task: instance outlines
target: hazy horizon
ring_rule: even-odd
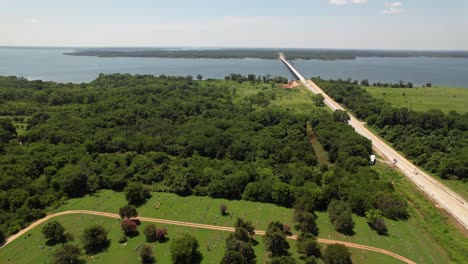
[[[0,45],[0,48],[41,48],[48,49],[46,48],[55,49],[116,49],[175,49],[198,50],[230,49],[250,49],[281,50],[325,50],[350,51],[357,51],[361,50],[366,51],[403,51],[444,52],[468,52],[468,48],[466,49],[391,49],[369,48],[305,48],[283,47],[240,47],[218,46],[72,46],[74,45],[66,46],[56,46],[52,45],[48,46],[27,45],[5,45],[7,46]]]
[[[468,18],[465,14],[468,9],[468,1],[458,0],[447,1],[437,0],[402,0],[398,1],[378,0],[295,0],[294,3],[262,0],[256,1],[241,0],[233,2],[223,2],[211,0],[190,1],[174,0],[169,2],[142,0],[130,2],[119,0],[112,1],[66,0],[35,1],[31,0],[1,0],[0,23],[7,26],[0,27],[0,46],[69,47],[139,47],[208,47],[231,48],[284,48],[345,49],[464,51],[468,46]]]

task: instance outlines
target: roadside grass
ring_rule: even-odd
[[[373,96],[377,98],[382,99],[398,107],[406,107],[415,111],[426,111],[432,109],[439,109],[446,113],[452,110],[454,110],[462,114],[468,111],[468,88],[438,87],[426,87],[404,88],[367,87],[361,86],[365,89]]]
[[[396,190],[404,194],[407,198],[411,217],[409,221],[413,222],[419,229],[423,229],[422,235],[428,233],[431,237],[435,239],[438,245],[443,248],[453,262],[451,263],[465,263],[468,259],[468,240],[466,235],[456,227],[452,220],[432,204],[425,195],[418,190],[411,182],[399,173],[392,169],[388,165],[378,164],[376,167],[382,176],[392,180]]]
[[[293,226],[293,209],[284,208],[275,205],[245,201],[232,201],[193,196],[187,197],[182,197],[169,193],[153,193],[151,197],[146,204],[138,208],[138,213],[142,216],[222,226],[233,226],[237,216],[252,221],[258,230],[265,230],[270,221],[278,221]],[[389,236],[380,236],[368,227],[364,217],[353,216],[356,226],[354,236],[345,236],[335,231],[325,212],[317,212],[317,223],[320,229],[319,237],[340,240],[377,247],[391,251],[421,263],[448,263],[449,261],[446,255],[426,233],[417,224],[413,219],[406,221],[393,221],[386,218],[386,223],[389,230]],[[69,200],[61,207],[54,211],[61,211],[83,209],[117,213],[119,208],[126,204],[124,194],[105,190],[91,196]],[[229,216],[221,216],[219,208],[220,204],[227,204]],[[160,207],[154,206],[159,203]]]
[[[441,178],[440,176],[424,169],[425,168],[419,167],[418,168],[433,178],[437,180],[446,186],[450,189],[458,194],[466,200],[468,200],[468,181],[464,180],[454,180]],[[384,138],[382,138],[374,128],[369,126],[366,123],[365,127],[371,131],[372,133],[378,137],[388,145],[393,147],[394,149],[396,151],[403,156],[406,156],[403,152],[398,150],[394,148],[393,145]],[[408,158],[409,161],[413,162],[415,161]]]

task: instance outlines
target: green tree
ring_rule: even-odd
[[[47,244],[51,245],[64,242],[66,241],[65,230],[65,229],[60,223],[56,221],[52,221],[44,225],[42,229],[42,233],[44,237],[47,241]]]
[[[139,253],[140,257],[141,260],[143,264],[154,263],[155,261],[153,254],[153,251],[150,245],[143,245],[141,248]]]
[[[322,263],[324,262],[320,260],[320,263],[316,257],[309,257],[304,260],[305,262],[303,263],[308,264],[317,264]]]
[[[138,216],[137,210],[136,210],[135,206],[131,205],[125,205],[125,206],[120,208],[119,211],[119,215],[121,218],[122,219],[129,218],[133,218]]]
[[[272,257],[287,256],[289,255],[288,249],[290,248],[289,244],[286,240],[286,236],[282,229],[282,224],[278,222],[271,222],[268,227],[264,238],[266,250],[271,252]]]
[[[349,234],[349,235],[353,234],[354,222],[352,218],[352,212],[349,204],[343,201],[339,200],[332,200],[328,206],[328,210],[329,218],[335,227],[335,230],[344,234]]]
[[[345,111],[341,110],[337,109],[339,110],[335,110],[333,113],[334,120],[337,122],[348,123],[349,119],[350,121],[350,117],[349,114]]]
[[[6,143],[16,137],[17,133],[15,128],[11,120],[9,119],[2,119],[4,118],[0,119],[0,143]]]
[[[246,230],[250,235],[254,235],[255,233],[255,229],[253,225],[250,221],[243,220],[243,219],[238,217],[235,223],[234,227],[237,228],[241,228]]]
[[[221,204],[220,207],[220,212],[222,216],[223,214],[223,216],[227,214],[227,205],[225,204]]]
[[[54,264],[83,264],[87,262],[82,258],[82,254],[81,249],[74,245],[70,244],[63,244],[58,250],[53,253],[51,262]]]
[[[83,248],[84,248],[87,254],[94,254],[100,252],[104,250],[110,245],[110,241],[107,237],[108,231],[103,227],[99,225],[93,225],[88,227],[84,230],[84,231],[81,238],[83,244]]]
[[[317,94],[314,98],[314,104],[318,107],[324,106],[325,105],[324,102],[325,99],[323,95],[321,94]]]
[[[141,205],[150,197],[151,197],[149,190],[146,188],[140,183],[134,182],[130,182],[125,189],[125,195],[128,202],[133,205]]]
[[[385,222],[383,218],[379,218],[373,223],[372,227],[376,230],[378,234],[387,234],[388,230],[386,226]]]
[[[198,240],[193,236],[187,233],[184,233],[173,239],[173,240],[170,246],[171,256],[172,262],[176,264],[188,264],[196,262],[200,259],[201,254],[198,250],[199,246]]]
[[[198,78],[196,79],[200,81],[204,78],[203,77],[201,74],[197,74],[196,78]]]
[[[382,213],[379,209],[371,209],[365,212],[366,221],[371,228],[377,231],[378,234],[385,234],[387,233],[387,229]]]
[[[269,263],[272,264],[296,264],[297,262],[293,257],[289,256],[281,256],[277,257],[273,257]]]
[[[231,233],[226,239],[226,255],[230,251],[239,252],[243,258],[246,263],[251,264],[256,263],[256,258],[255,253],[251,245],[255,242],[252,237],[254,233],[253,225],[249,222],[245,221],[241,218],[237,218],[235,225],[235,232]]]
[[[314,256],[315,257],[321,257],[321,255],[320,246],[317,241],[317,238],[311,234],[307,233],[301,233],[297,240],[297,244],[296,242],[298,253],[303,254],[308,257]]]
[[[303,212],[298,210],[296,210],[294,216],[295,221],[297,222],[295,226],[295,229],[303,233],[310,233],[316,236],[318,235],[319,231],[318,227],[316,223],[317,216],[315,214],[307,212]]]
[[[383,215],[384,216],[391,219],[406,219],[409,215],[407,209],[406,201],[402,197],[395,193],[375,193],[376,199],[375,204],[378,209],[380,209]]]
[[[221,264],[247,264],[246,260],[244,258],[239,252],[231,250],[227,251],[226,252],[222,260],[221,259]]]
[[[352,262],[350,253],[346,246],[345,246],[341,244],[332,244],[327,246],[323,254],[323,261],[327,264],[351,264]]]
[[[5,238],[6,239],[4,234],[2,230],[0,230],[0,245],[1,245],[5,242]]]
[[[155,225],[153,224],[147,224],[144,229],[144,233],[146,237],[146,241],[149,242],[156,242],[158,240],[156,232],[157,232],[157,229]]]

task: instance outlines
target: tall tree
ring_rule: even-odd
[[[172,240],[170,247],[172,263],[177,264],[188,264],[196,262],[200,257],[200,252],[198,251],[199,243],[197,239],[193,236],[187,233],[183,233]]]
[[[297,264],[297,261],[291,256],[279,256],[281,257],[276,257],[272,258],[269,264]]]
[[[110,242],[110,241],[107,237],[108,231],[103,227],[99,225],[93,225],[88,227],[84,230],[84,231],[81,238],[83,245],[83,247],[88,254],[94,254],[100,252],[104,250],[109,246]]]
[[[58,250],[53,253],[51,262],[54,264],[83,264],[87,262],[82,258],[82,254],[81,249],[74,245],[70,244],[63,244]]]
[[[289,244],[286,240],[286,236],[282,229],[282,224],[278,222],[271,222],[268,227],[264,237],[266,249],[271,252],[272,257],[287,256],[289,255],[288,249],[290,248]]]
[[[133,218],[138,216],[137,210],[136,210],[135,206],[131,205],[125,205],[119,209],[119,214],[121,218],[122,219],[129,218]]]
[[[349,119],[350,121],[350,117],[349,114],[345,111],[341,110],[337,109],[339,110],[335,110],[333,113],[334,120],[337,122],[348,123]]]
[[[0,245],[1,245],[5,242],[5,238],[6,239],[4,234],[2,230],[0,230]]]
[[[297,223],[295,226],[295,229],[303,233],[310,233],[316,236],[318,235],[319,231],[318,227],[315,220],[318,219],[316,215],[312,213],[296,210],[294,216],[294,218]]]
[[[134,182],[130,182],[125,189],[125,195],[128,202],[133,205],[137,205],[137,206],[142,204],[150,197],[151,197],[149,190],[146,188],[140,183]]]
[[[316,237],[311,234],[307,233],[301,233],[297,240],[296,246],[297,244],[298,253],[303,254],[308,257],[314,256],[315,257],[321,257],[320,245],[318,244],[317,239]]]
[[[47,241],[47,244],[54,244],[64,242],[66,241],[65,230],[65,229],[60,223],[56,221],[52,221],[44,225],[42,229],[42,233]]]
[[[324,101],[325,99],[323,95],[321,94],[317,94],[314,98],[314,104],[319,107],[324,106]]]
[[[329,218],[335,227],[335,230],[344,234],[353,234],[354,222],[352,218],[352,212],[349,204],[343,201],[339,200],[332,200],[328,206],[328,210]]]
[[[341,244],[331,244],[326,247],[326,248],[323,254],[323,261],[327,264],[352,264],[351,255],[347,247]]]
[[[153,251],[150,245],[143,245],[140,250],[139,254],[142,262],[144,264],[154,263],[155,261],[153,254]]]
[[[157,232],[157,229],[155,225],[153,224],[147,224],[144,229],[144,233],[146,237],[146,241],[149,242],[156,242],[158,240],[156,232]]]
[[[231,250],[227,251],[226,252],[226,253],[221,261],[221,264],[247,264],[246,260],[244,258],[239,252]]]

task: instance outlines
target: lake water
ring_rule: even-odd
[[[179,59],[157,58],[107,58],[72,56],[63,55],[63,53],[75,51],[73,49],[57,48],[0,48],[0,75],[14,75],[34,79],[50,80],[64,82],[87,82],[96,78],[99,73],[120,73],[166,75],[176,75],[181,76],[202,74],[205,78],[223,78],[227,75],[234,73],[279,76],[291,77],[290,73],[281,62],[276,60],[249,59]],[[436,58],[416,57],[414,58],[359,58],[355,60],[339,60],[333,61],[311,60],[297,60],[293,62],[296,67],[305,77],[320,76],[324,78],[350,78],[359,80],[366,79],[372,82],[387,82],[410,81],[419,85],[429,82],[439,86],[447,86],[468,87],[468,58]]]

